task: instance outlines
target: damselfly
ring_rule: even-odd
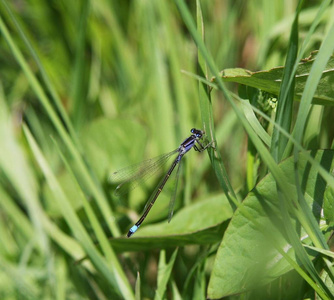
[[[196,151],[202,152],[212,144],[210,143],[204,146],[200,141],[203,139],[204,131],[193,128],[191,131],[191,136],[185,139],[178,148],[170,152],[152,159],[147,160],[135,165],[122,169],[111,174],[110,178],[110,182],[116,183],[121,182],[117,187],[114,195],[119,196],[129,191],[147,179],[159,169],[172,155],[177,154],[177,156],[167,172],[163,177],[149,199],[144,210],[143,214],[137,222],[132,226],[127,234],[128,238],[136,232],[145,219],[165,185],[176,166],[178,166],[176,176],[175,186],[169,205],[169,210],[168,223],[171,220],[173,213],[180,167],[183,156],[193,147]]]

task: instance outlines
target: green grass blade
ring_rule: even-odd
[[[39,245],[40,250],[44,253],[48,253],[49,249],[48,240],[40,219],[43,209],[38,198],[38,189],[36,177],[31,166],[28,162],[24,154],[24,152],[15,136],[15,131],[5,100],[4,96],[0,91],[0,139],[2,144],[0,148],[0,169],[15,190],[17,194],[21,198],[22,204],[28,215],[31,220],[31,228],[34,232]],[[14,206],[6,206],[13,213]],[[21,226],[25,223],[23,219]],[[30,226],[26,227],[28,231]],[[10,205],[9,201],[6,205]],[[17,217],[20,217],[20,213]]]
[[[267,165],[275,179],[280,189],[283,193],[282,199],[290,206],[292,205],[287,201],[290,197],[293,192],[289,187],[282,173],[277,167],[275,162],[271,156],[267,151],[257,136],[247,123],[242,115],[238,109],[230,98],[221,80],[218,76],[217,68],[214,65],[213,61],[211,57],[208,53],[200,37],[197,33],[191,17],[184,2],[180,0],[175,0],[187,26],[200,50],[205,58],[207,63],[213,74],[213,75],[217,77],[217,82],[219,87],[222,91],[227,100],[229,100],[232,107],[235,111],[238,117],[244,126],[249,136],[252,140],[263,160]],[[303,260],[303,264],[310,267],[310,270],[317,281],[318,284],[322,286],[325,291],[326,287],[322,281],[318,279],[317,275],[312,272],[312,266],[309,261],[304,255],[302,247],[297,246],[297,250],[299,250],[299,254],[301,259]],[[293,229],[288,225],[288,231]],[[295,240],[294,234],[290,236]]]
[[[306,82],[304,91],[301,100],[300,107],[298,111],[295,128],[294,129],[294,136],[297,141],[301,142],[306,122],[313,96],[315,92],[323,71],[329,59],[334,51],[334,25],[332,25],[325,38],[320,48],[317,56],[315,61],[312,66],[311,70]]]
[[[294,134],[295,137],[298,142],[301,142],[308,114],[310,109],[312,98],[315,92],[316,88],[321,76],[322,72],[326,65],[334,50],[334,23],[323,42],[318,55],[311,69],[310,74],[308,78],[306,83],[304,92],[302,96],[300,108],[298,112],[297,117]],[[298,189],[299,196],[299,200],[303,209],[305,215],[304,219],[304,226],[309,226],[311,231],[313,231],[317,238],[318,243],[315,245],[320,246],[327,248],[327,245],[322,234],[321,233],[315,220],[313,219],[305,205],[305,201],[301,193],[300,189]],[[298,161],[299,152],[297,148],[295,148],[294,153],[295,161]],[[298,174],[296,174],[296,181],[299,182]],[[301,185],[297,185],[298,188]]]
[[[292,119],[292,111],[294,92],[294,73],[292,73],[294,65],[296,64],[297,53],[298,47],[298,20],[301,9],[302,8],[303,0],[300,0],[298,6],[296,10],[294,21],[292,26],[291,33],[285,66],[283,73],[282,83],[280,88],[280,92],[278,97],[278,101],[276,117],[276,122],[289,133]],[[274,128],[272,137],[271,150],[272,155],[277,162],[281,161],[286,146],[288,141],[284,136],[280,135],[279,131]]]
[[[17,230],[22,233],[24,237],[28,240],[33,238],[34,233],[34,229],[28,219],[17,206],[14,202],[2,187],[0,185],[0,196],[1,202],[0,200],[1,211],[3,211],[11,220],[15,225],[16,230]]]
[[[141,297],[140,287],[141,289],[141,279],[140,274],[138,271],[137,276],[135,288],[135,300],[139,300],[143,299]]]
[[[71,122],[61,102],[60,98],[55,89],[37,53],[33,47],[32,43],[31,43],[21,27],[9,6],[5,0],[1,0],[6,10],[14,24],[20,36],[24,43],[37,65],[47,88],[51,95],[61,116],[65,123],[73,139],[78,143],[77,137]]]
[[[60,155],[65,165],[68,172],[69,172],[70,176],[75,184],[76,185],[78,198],[81,198],[82,203],[93,230],[100,245],[105,255],[110,261],[115,259],[114,255],[107,238],[95,213],[92,208],[90,204],[87,200],[76,178],[73,170],[72,170],[70,165],[61,151],[58,145],[55,140],[53,140]]]
[[[207,135],[210,142],[213,142],[213,146],[208,149],[209,156],[214,170],[220,184],[228,198],[232,207],[235,209],[237,205],[238,201],[235,194],[232,186],[229,179],[219,151],[217,151],[216,146],[218,147],[216,140],[213,119],[212,107],[209,87],[205,84],[199,81],[199,94],[201,111],[201,115],[204,129]],[[198,35],[204,39],[204,27],[201,8],[199,0],[196,1],[197,13],[197,27]],[[198,51],[199,74],[201,77],[208,78],[208,72],[205,59],[202,52]]]
[[[49,117],[72,156],[78,168],[83,180],[96,199],[99,205],[99,207],[110,229],[114,236],[119,236],[120,234],[117,223],[116,223],[114,218],[112,217],[113,213],[109,205],[105,196],[102,191],[102,187],[98,185],[96,181],[94,181],[79,151],[66,131],[61,121],[54,110],[45,93],[22,54],[14,42],[9,33],[6,26],[0,17],[0,29],[4,36],[14,56],[20,65],[26,75],[31,86],[41,103],[44,107]]]
[[[298,112],[294,135],[296,136],[296,140],[300,142],[302,138],[308,113],[309,113],[311,102],[322,72],[326,65],[334,50],[334,24],[333,24],[323,42],[319,51],[319,55],[313,65],[310,74],[306,83],[304,92],[301,101],[301,108]],[[307,206],[299,184],[297,184],[298,197],[303,213],[300,218],[303,225],[310,234],[314,235],[315,246],[325,248],[323,249],[328,249],[327,243],[323,235],[320,230],[316,220],[313,217]],[[294,150],[294,157],[296,163],[299,159],[299,153],[296,147]],[[297,172],[295,172],[295,180],[297,183],[301,180]],[[330,261],[325,260],[328,266]],[[330,294],[330,289],[326,292]],[[314,269],[314,277],[316,273]]]
[[[160,251],[159,263],[158,270],[158,277],[157,288],[154,300],[160,300],[164,299],[164,295],[166,294],[167,284],[171,275],[172,270],[177,256],[178,250],[178,248],[176,248],[173,253],[168,263],[166,263],[166,251],[164,250]]]
[[[291,247],[290,240],[285,233],[299,224],[297,218],[290,215],[283,216],[281,206],[285,204],[276,193],[276,184],[272,177],[269,173],[245,199],[234,215],[225,234],[224,239],[219,249],[209,285],[209,289],[218,297],[241,292],[245,288],[253,288],[252,283],[257,284],[262,280],[271,281],[294,268],[309,282],[316,287],[317,292],[322,293],[320,288],[315,286],[314,282],[301,267],[297,267],[303,254],[298,254],[299,243]],[[317,186],[325,184],[317,179],[317,167],[308,167],[307,156],[303,153],[298,170],[303,178],[304,186],[304,193],[308,200],[308,207],[313,207],[322,202],[323,195]],[[314,158],[327,169],[333,165],[334,151],[326,150],[315,153]],[[278,165],[290,183],[294,180],[294,167],[293,156]],[[299,242],[302,237],[304,243],[312,243],[303,230],[296,238]],[[303,261],[307,263],[316,256],[309,254]],[[308,270],[314,269],[313,263],[308,266]],[[285,222],[293,222],[293,225],[285,226]],[[320,217],[320,211],[315,211],[316,216]],[[296,192],[293,196],[295,202],[297,197]],[[243,276],[239,276],[241,268]],[[256,278],[256,282],[252,282],[252,278]],[[296,234],[293,230],[289,235]],[[218,291],[224,294],[217,295]],[[251,248],[250,244],[257,246]],[[283,213],[288,210],[284,208]]]
[[[271,138],[267,132],[264,129],[260,123],[258,119],[254,113],[254,111],[249,101],[247,100],[243,100],[245,101],[241,101],[241,104],[246,118],[251,126],[261,139],[269,148],[271,144]]]
[[[72,101],[73,105],[72,110],[72,118],[75,125],[80,128],[83,122],[82,117],[86,115],[84,112],[89,106],[86,95],[87,93],[87,87],[86,80],[87,82],[85,52],[88,21],[89,21],[90,5],[90,1],[82,1],[82,6],[81,11],[80,18],[77,30],[78,31],[77,35],[75,59],[72,77],[73,83],[71,86],[71,90],[70,94]]]
[[[35,157],[46,178],[47,182],[53,191],[55,196],[55,200],[58,201],[58,204],[67,223],[78,240],[98,270],[101,272],[114,288],[117,291],[123,295],[125,299],[134,299],[132,291],[120,265],[115,255],[108,260],[106,260],[99,254],[86,231],[83,225],[73,209],[70,205],[66,196],[59,184],[30,132],[27,127],[24,127],[24,132],[27,138],[28,142]]]

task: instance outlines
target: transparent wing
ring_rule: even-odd
[[[109,182],[113,184],[119,184],[116,188],[114,192],[116,196],[122,195],[130,191],[139,185],[144,182],[160,169],[168,160],[174,154],[179,152],[178,148],[170,152],[150,159],[149,159],[137,164],[124,168],[113,173],[109,177]]]
[[[182,160],[182,157],[180,161],[179,161],[175,177],[174,188],[169,204],[168,221],[169,222],[170,222],[173,215],[174,208],[176,196],[177,196],[177,191],[179,179],[180,172]]]

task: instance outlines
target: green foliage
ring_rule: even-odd
[[[292,266],[284,259],[284,255],[289,255],[292,260],[296,260],[296,254],[288,241],[282,225],[286,221],[281,214],[279,200],[276,190],[276,182],[272,176],[268,175],[260,181],[257,185],[247,196],[233,217],[218,251],[209,286],[209,298],[220,298],[225,295],[233,294],[256,286],[260,286],[271,280],[280,276],[291,270]],[[303,195],[316,220],[321,220],[321,209],[327,184],[319,175],[316,168],[307,162],[307,157],[301,155],[299,159],[298,173],[302,182]],[[334,151],[326,150],[311,154],[327,171],[334,168]],[[293,184],[294,176],[293,156],[283,162],[279,166],[288,182]],[[312,243],[303,228],[299,228],[300,234],[303,238],[303,244]],[[299,227],[292,213],[291,217],[295,228]],[[319,254],[312,251],[310,259]],[[285,254],[281,255],[277,247],[284,250]],[[292,195],[297,201],[297,194]],[[250,241],[254,246],[250,248]],[[245,276],[240,276],[241,272]]]
[[[279,92],[284,67],[277,67],[269,70],[252,72],[241,68],[227,69],[223,70],[221,73],[222,78],[226,81],[230,81],[257,88],[277,96]],[[326,64],[326,68],[322,71],[322,75],[318,85],[317,86],[315,94],[312,100],[313,105],[314,104],[333,105],[334,97],[332,92],[334,89],[334,56],[332,55]],[[305,87],[305,84],[310,72],[313,63],[316,57],[316,53],[314,51],[310,56],[302,60],[298,65],[295,77],[295,85],[294,94],[295,100],[300,100]]]
[[[215,298],[240,299],[333,299],[333,273],[331,253],[334,197],[333,156],[333,144],[333,70],[334,28],[331,18],[334,7],[332,1],[219,1],[197,0],[186,4],[184,0],[166,1],[0,1],[1,56],[0,85],[0,299],[194,299]],[[175,212],[170,224],[166,221],[170,196],[168,185],[138,232],[128,240],[125,235],[142,210],[147,199],[159,180],[159,176],[153,176],[143,185],[118,198],[113,195],[114,187],[109,180],[110,174],[118,169],[175,149],[194,127],[205,130],[207,142],[212,142],[212,147],[202,154],[192,151],[184,157]]]

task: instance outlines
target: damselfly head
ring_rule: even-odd
[[[195,135],[197,138],[201,138],[203,136],[204,132],[200,130],[193,128],[191,129],[191,133]]]

